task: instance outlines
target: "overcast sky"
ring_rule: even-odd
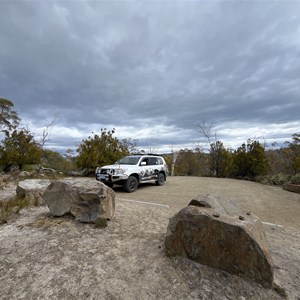
[[[199,122],[214,123],[213,133],[228,147],[235,148],[250,138],[257,138],[270,144],[274,141],[281,143],[291,138],[292,133],[300,133],[300,1],[118,1],[50,0],[46,1],[0,0],[0,97],[10,99],[25,124],[39,137],[44,127],[56,118],[55,125],[51,127],[48,146],[63,151],[68,148],[73,148],[93,132],[100,132],[101,128],[116,129],[116,137],[138,139],[139,149],[155,148],[156,152],[168,151],[171,144],[176,148],[192,147],[205,141],[198,129]]]

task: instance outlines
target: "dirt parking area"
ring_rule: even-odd
[[[121,188],[116,188],[117,198],[158,203],[164,204],[177,211],[189,203],[189,201],[198,195],[204,195],[208,194],[225,196],[231,198],[244,210],[254,212],[262,221],[295,228],[300,229],[300,194],[288,192],[279,187],[269,186],[253,182],[240,180],[214,178],[200,177],[184,177],[179,176],[175,177],[168,177],[166,184],[162,187],[158,187],[148,184],[142,185],[136,192],[128,194],[123,192]]]
[[[300,300],[300,195],[285,191],[279,188],[266,186],[251,182],[225,179],[190,177],[169,177],[165,185],[160,187],[148,184],[140,187],[136,192],[129,194],[123,192],[120,188],[116,188],[116,209],[114,217],[105,229],[95,229],[93,225],[81,224],[68,217],[54,219],[46,206],[22,210],[19,218],[0,227],[0,299],[224,299],[285,299]],[[170,217],[180,209],[188,204],[191,199],[204,194],[212,194],[226,196],[236,201],[242,209],[255,213],[263,221],[274,264],[275,289],[264,289],[260,285],[223,272],[206,267],[183,258],[167,258],[164,253],[164,238]]]

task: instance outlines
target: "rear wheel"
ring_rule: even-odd
[[[156,183],[158,186],[162,186],[163,185],[165,181],[165,177],[163,173],[159,173],[158,176]]]
[[[126,181],[123,186],[124,191],[129,192],[129,193],[133,192],[137,189],[138,185],[138,181],[136,177],[134,176],[130,176]]]

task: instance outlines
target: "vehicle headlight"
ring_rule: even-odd
[[[114,169],[113,172],[113,174],[124,174],[126,171],[126,169]]]

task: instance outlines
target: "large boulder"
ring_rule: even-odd
[[[25,179],[27,180],[20,181],[17,186],[16,191],[17,196],[21,198],[25,198],[29,199],[31,204],[37,205],[41,205],[45,204],[44,200],[43,199],[43,194],[46,188],[50,185],[51,181],[50,180],[42,179]]]
[[[92,181],[89,179],[77,179],[73,178],[71,179],[67,179],[54,181],[48,186],[43,195],[44,200],[48,206],[50,211],[53,216],[62,216],[66,214],[71,214],[80,222],[94,223],[99,218],[103,218],[108,220],[113,217],[115,209],[115,194],[113,190],[100,182],[96,181]]]
[[[199,263],[253,280],[258,282],[265,287],[271,287],[273,283],[273,265],[262,223],[253,213],[243,213],[234,202],[227,198],[207,195],[191,201],[190,205],[182,209],[170,220],[165,241],[166,253],[170,256],[182,256],[187,257]]]

